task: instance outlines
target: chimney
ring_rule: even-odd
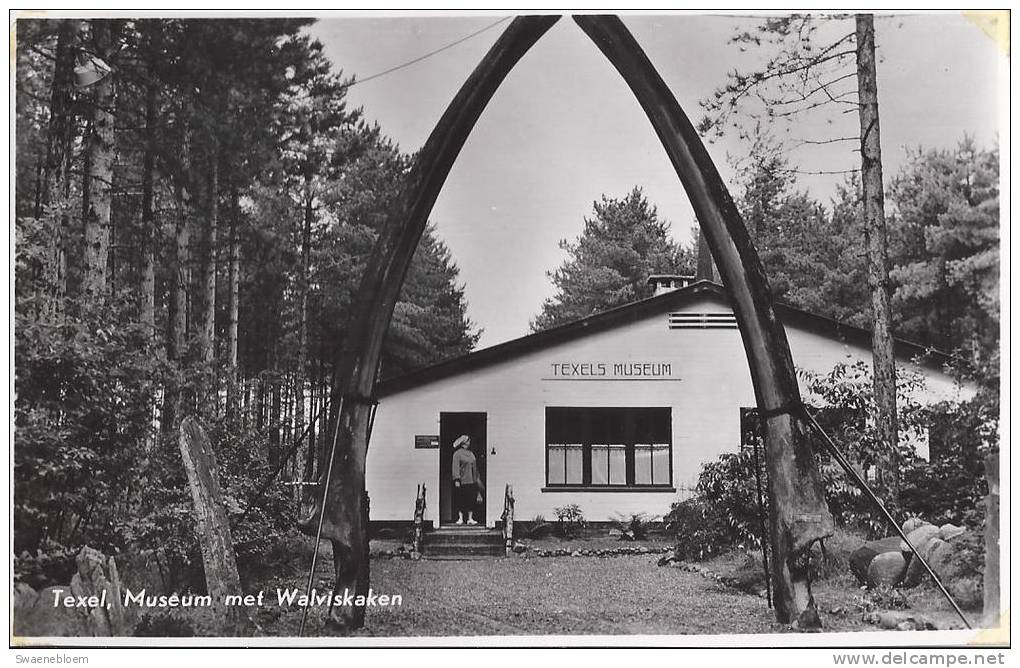
[[[653,286],[654,291],[652,296],[656,296],[692,285],[695,280],[694,276],[687,275],[657,274],[648,276],[647,283]]]

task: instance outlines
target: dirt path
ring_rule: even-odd
[[[783,632],[787,629],[775,622],[763,599],[737,592],[696,574],[656,566],[656,555],[605,558],[525,558],[470,561],[411,561],[399,559],[377,559],[372,561],[372,588],[376,593],[402,596],[401,606],[371,608],[364,635],[383,636],[529,635],[720,634]],[[301,610],[268,606],[258,612],[265,635],[296,635]],[[310,614],[309,635],[333,635],[323,624],[325,614],[318,609]],[[303,581],[292,578],[285,582],[264,582],[257,585],[269,590],[281,587],[303,587]],[[323,560],[317,587],[329,586],[329,557]]]

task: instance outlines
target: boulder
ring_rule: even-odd
[[[862,585],[869,584],[867,575],[869,566],[872,560],[879,554],[887,552],[899,552],[901,539],[897,536],[876,540],[865,543],[851,553],[849,561],[851,571]]]
[[[908,587],[915,587],[927,578],[927,572],[920,560],[911,555],[906,574],[903,580],[903,586]],[[932,550],[937,546],[946,543],[941,538],[935,537],[928,541],[919,551],[924,559],[930,561]]]
[[[936,628],[933,622],[924,616],[913,612],[885,611],[877,614],[877,618],[875,622],[883,629],[892,630],[932,630]]]
[[[954,558],[956,551],[952,543],[940,540],[939,544],[933,546],[927,559],[929,564],[947,586],[961,574],[961,568]]]
[[[918,517],[912,517],[903,522],[902,529],[903,533],[908,535],[913,531],[921,527],[930,523]]]
[[[894,586],[901,581],[906,571],[907,563],[902,553],[895,551],[878,554],[873,558],[868,568],[868,583],[872,586],[878,586],[883,585]]]
[[[930,524],[926,524],[913,530],[907,534],[907,538],[914,547],[920,552],[930,540],[940,535],[940,528]],[[900,541],[900,551],[907,553],[912,552],[906,541]]]
[[[941,526],[939,530],[939,537],[945,541],[949,541],[964,533],[967,529],[948,523]]]
[[[26,588],[16,589],[12,598],[12,611],[13,633],[17,636],[39,637],[44,636],[89,636],[93,635],[86,616],[77,612],[74,608],[67,608],[62,605],[54,606],[55,595],[66,596],[73,595],[67,585],[42,589],[35,597]]]

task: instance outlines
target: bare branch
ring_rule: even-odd
[[[830,139],[820,140],[796,139],[793,148],[796,148],[805,145],[823,145],[851,141],[858,142],[860,138],[856,136],[852,136],[850,137],[842,137]]]
[[[788,169],[782,170],[788,173],[803,175],[840,175],[851,174],[860,172],[860,168],[853,168],[855,169],[843,170],[834,170],[830,171],[826,170],[810,170]]]

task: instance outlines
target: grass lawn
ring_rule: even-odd
[[[402,595],[402,606],[368,610],[367,627],[358,636],[435,636],[508,635],[746,634],[787,632],[788,628],[776,622],[764,599],[743,593],[698,574],[656,565],[659,553],[605,558],[577,557],[516,558],[469,561],[413,561],[401,559],[372,559],[370,584],[375,592]],[[289,563],[290,571],[253,579],[248,585],[249,590],[265,589],[275,604],[259,608],[255,617],[262,629],[260,636],[297,636],[301,609],[275,606],[276,587],[305,587],[311,542],[307,541]],[[845,587],[839,585],[816,593],[827,631],[877,630],[861,621],[860,611],[849,608]],[[321,591],[330,587],[332,563],[328,545],[324,542],[315,584]],[[324,608],[312,608],[306,635],[329,636],[335,633],[324,625]],[[549,545],[592,549],[611,545],[603,540],[551,541]]]

